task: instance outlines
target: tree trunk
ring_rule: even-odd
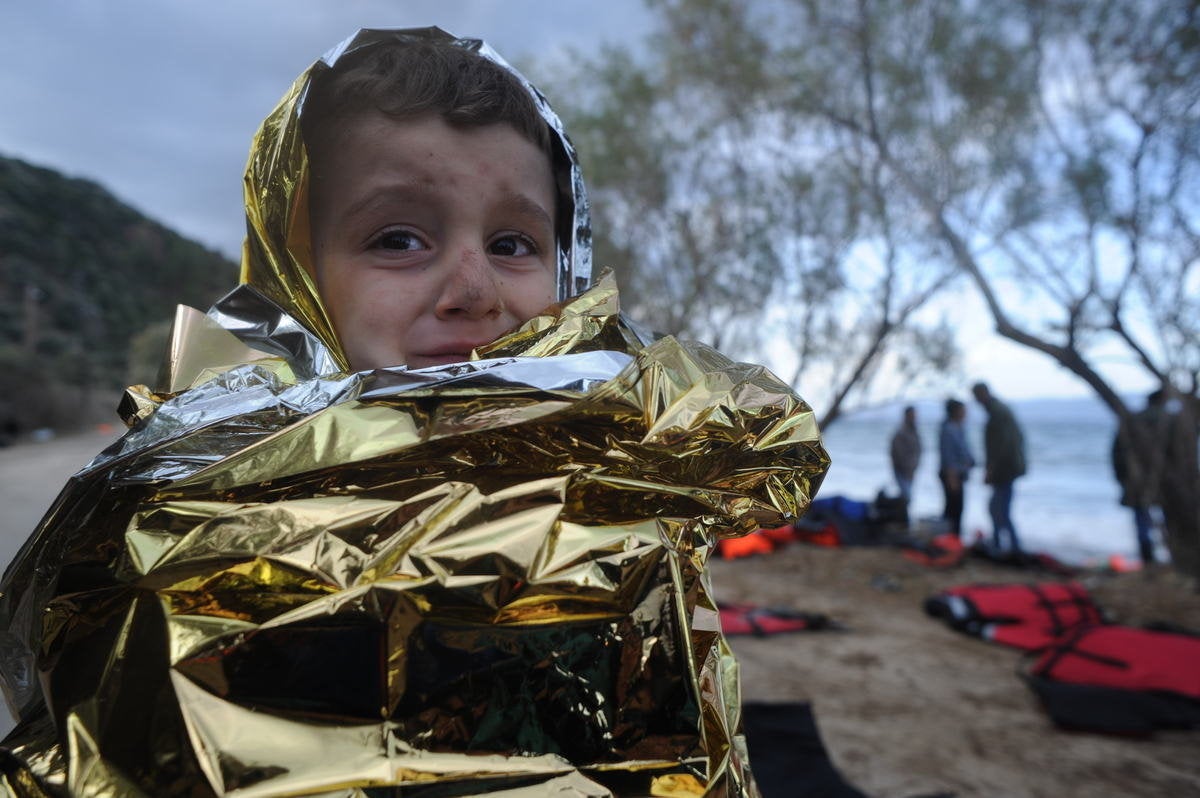
[[[1200,590],[1200,459],[1197,454],[1200,441],[1200,396],[1185,396],[1183,409],[1175,419],[1170,450],[1163,485],[1162,505],[1165,530],[1164,539],[1175,568],[1197,580],[1197,586]]]

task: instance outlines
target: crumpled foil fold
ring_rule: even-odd
[[[234,366],[174,396],[152,394],[151,411],[123,438],[74,477],[6,575],[0,600],[2,686],[21,723],[6,742],[5,785],[14,795],[547,795],[753,795],[739,727],[736,667],[720,630],[705,565],[718,539],[797,516],[808,504],[828,464],[810,408],[767,371],[670,337],[647,341],[622,321],[610,279],[546,313],[460,365],[309,377],[255,362]],[[263,350],[262,329],[293,331],[286,318],[263,319],[248,336]]]

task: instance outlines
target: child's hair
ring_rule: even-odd
[[[499,64],[463,47],[447,42],[411,40],[392,44],[380,43],[341,56],[333,67],[315,75],[301,112],[301,127],[310,155],[319,154],[349,117],[376,111],[400,121],[426,114],[435,114],[454,126],[478,126],[507,122],[552,159],[551,132],[528,91],[515,76]]]

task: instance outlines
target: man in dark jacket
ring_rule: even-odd
[[[922,446],[916,424],[916,411],[914,406],[907,406],[904,410],[902,423],[895,432],[890,442],[889,451],[895,477],[900,493],[906,504],[911,504],[913,483],[922,452]]]
[[[985,483],[992,485],[992,495],[988,506],[993,525],[993,543],[998,550],[1006,550],[1013,556],[1021,554],[1020,543],[1010,515],[1014,481],[1026,473],[1026,466],[1022,431],[1011,409],[992,395],[987,385],[981,382],[974,385],[972,391],[975,398],[986,410],[988,418],[985,428]],[[1009,540],[1005,546],[1004,537]]]
[[[1171,419],[1166,410],[1166,393],[1162,390],[1156,390],[1147,397],[1146,407],[1121,423],[1112,445],[1112,463],[1116,477],[1122,488],[1121,504],[1132,509],[1134,518],[1140,557],[1144,564],[1155,562],[1155,548],[1152,535],[1153,521],[1150,508],[1161,504],[1162,480],[1166,463]]]

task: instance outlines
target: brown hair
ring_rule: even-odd
[[[499,64],[463,47],[446,42],[399,40],[395,43],[381,43],[341,56],[333,67],[316,73],[304,102],[300,126],[311,155],[331,143],[340,126],[349,118],[374,111],[401,120],[434,113],[452,125],[469,127],[507,122],[552,159],[551,132],[529,92],[515,76]]]

